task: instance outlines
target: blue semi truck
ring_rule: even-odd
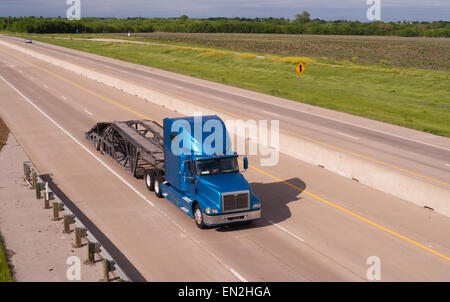
[[[203,116],[199,117],[165,118],[162,126],[151,120],[136,120],[120,122],[110,122],[98,123],[86,133],[86,138],[90,140],[98,151],[111,157],[138,178],[143,178],[148,189],[154,192],[157,197],[168,199],[182,211],[193,218],[199,228],[254,221],[261,217],[261,204],[259,200],[252,192],[248,183],[240,171],[238,161],[238,154],[230,150],[229,138],[224,122],[217,116]],[[244,156],[243,161],[244,170],[248,168],[248,159]]]

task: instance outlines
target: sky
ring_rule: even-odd
[[[225,17],[282,17],[292,19],[296,13],[300,13],[304,10],[310,12],[312,19],[317,18],[327,20],[358,20],[363,22],[368,21],[366,14],[369,7],[365,0],[218,0],[79,0],[81,4],[81,17],[115,17],[119,18],[134,17],[177,17],[185,14],[192,18]],[[381,21],[430,21],[439,20],[450,21],[450,0],[369,0],[381,2]],[[65,17],[69,6],[65,2],[73,0],[0,0],[0,16],[22,16]]]

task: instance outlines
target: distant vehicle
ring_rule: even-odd
[[[165,118],[163,126],[148,120],[97,123],[91,130],[86,133],[86,138],[90,140],[98,151],[109,156],[123,166],[137,178],[143,178],[148,189],[155,192],[156,196],[160,198],[164,197],[169,200],[185,213],[194,219],[197,226],[202,229],[208,226],[217,226],[234,223],[252,221],[261,218],[261,205],[259,199],[253,194],[248,183],[240,172],[238,164],[238,154],[225,148],[218,154],[209,155],[205,153],[201,144],[205,137],[199,142],[192,133],[185,131],[176,134],[172,128],[174,123],[180,119],[189,124],[191,129],[194,129],[194,117],[173,118]],[[190,143],[190,147],[183,148],[181,154],[173,154],[171,145],[177,134]],[[202,116],[202,127],[208,122],[217,121],[226,129],[222,120],[216,116]],[[227,135],[226,130],[220,139],[224,141],[222,146],[226,146]],[[243,157],[244,169],[248,168],[248,159]]]
[[[32,43],[32,40],[30,39],[25,39],[25,41],[23,42],[28,43]]]

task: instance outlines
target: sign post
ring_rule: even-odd
[[[300,80],[302,75],[306,69],[303,63],[301,62],[300,61],[296,68],[296,72],[297,71],[299,77],[298,78],[298,96],[300,93]]]

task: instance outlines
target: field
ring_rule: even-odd
[[[6,256],[3,249],[1,235],[0,237],[0,282],[9,282],[13,281],[6,259]],[[8,130],[6,126],[2,120],[0,118],[0,152],[7,139],[8,135]]]
[[[267,53],[289,56],[323,57],[340,61],[346,60],[359,63],[412,68],[420,68],[450,71],[450,39],[442,38],[413,38],[391,37],[345,36],[301,35],[276,35],[262,34],[258,35],[244,34],[198,34],[164,33],[137,34],[137,39],[164,42],[176,42],[207,47],[230,49],[244,52]]]
[[[286,36],[203,34],[202,35],[154,33],[132,39],[139,40],[169,42],[177,47],[170,47],[122,43],[56,39],[52,36],[32,37],[46,42],[193,76],[331,109],[341,111],[440,135],[450,137],[450,120],[449,41],[444,39],[378,38],[367,38],[298,36],[290,41]],[[301,93],[297,96],[297,76],[294,68],[300,59],[304,62],[307,69],[301,81]],[[329,45],[327,49],[319,45]],[[416,52],[422,56],[416,58]]]

